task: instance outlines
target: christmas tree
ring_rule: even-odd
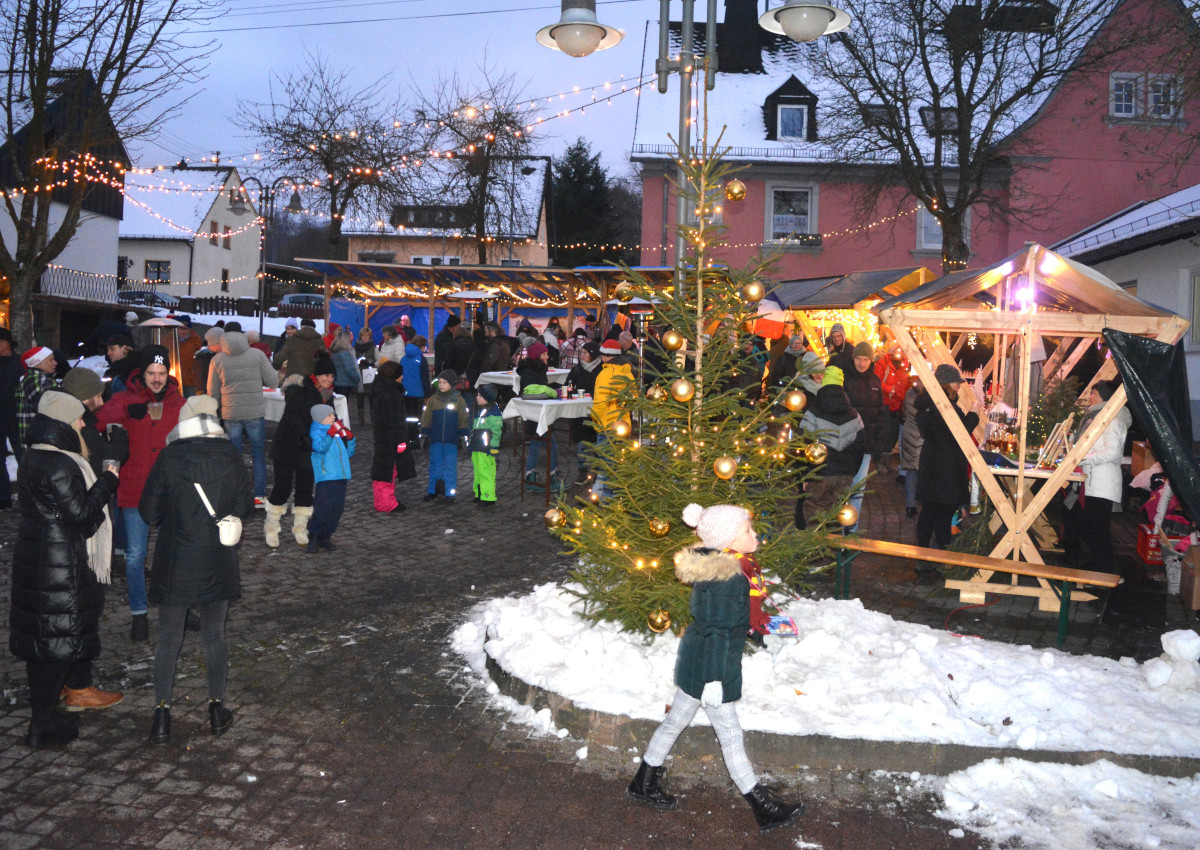
[[[794,527],[794,507],[802,479],[818,474],[822,448],[799,427],[806,399],[797,384],[758,383],[765,352],[755,347],[753,330],[769,261],[760,258],[737,270],[715,262],[723,229],[712,221],[725,197],[738,198],[738,182],[725,189],[732,169],[715,153],[688,163],[680,196],[693,206],[693,224],[683,228],[688,251],[682,260],[683,292],[656,290],[646,278],[627,268],[630,283],[618,286],[617,299],[644,298],[653,305],[651,324],[661,330],[662,367],[654,367],[648,359],[617,395],[618,405],[629,416],[607,432],[597,446],[590,467],[604,476],[612,496],[587,504],[561,504],[547,513],[547,524],[581,559],[572,579],[582,585],[587,617],[618,622],[628,631],[680,631],[689,623],[689,589],[674,577],[673,553],[697,540],[680,517],[686,504],[736,503],[751,510],[761,542],[757,557],[766,574],[786,586],[798,586],[812,567],[830,563],[819,534]],[[810,529],[829,523],[841,505],[834,506],[809,522]]]

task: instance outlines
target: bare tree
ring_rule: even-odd
[[[0,232],[0,294],[10,296],[12,332],[22,347],[32,341],[32,293],[41,274],[65,249],[79,228],[85,195],[105,188],[119,192],[126,163],[123,142],[149,136],[188,99],[180,94],[182,85],[200,79],[212,44],[184,37],[191,24],[203,24],[218,4],[211,0],[15,0],[5,3],[0,22],[0,39],[5,53],[4,138],[0,159],[5,225]]]
[[[479,82],[468,82],[455,75],[439,81],[423,99],[416,113],[419,128],[425,132],[425,148],[431,152],[421,170],[421,186],[413,194],[417,201],[457,198],[465,208],[477,245],[478,263],[487,264],[489,223],[494,233],[503,232],[504,225],[514,218],[515,205],[521,202],[519,188],[520,161],[532,155],[533,139],[528,127],[533,112],[514,76],[485,66],[479,70]]]
[[[807,55],[816,77],[830,79],[836,88],[831,102],[823,102],[822,141],[842,151],[848,160],[877,163],[877,180],[863,192],[864,202],[873,203],[887,187],[901,182],[942,225],[944,270],[962,267],[969,257],[964,219],[975,205],[999,211],[1003,196],[994,190],[1002,178],[1007,151],[1002,145],[1067,73],[1102,61],[1146,35],[1099,33],[1113,0],[1067,0],[1056,6],[1042,0],[982,0],[974,5],[951,0],[846,0],[841,4],[859,24],[834,37],[817,41]],[[1018,217],[1031,213],[1050,200],[1024,196],[1017,210],[1004,205],[1002,213]]]
[[[359,89],[352,86],[348,71],[332,69],[321,56],[307,53],[305,68],[274,80],[270,103],[239,102],[238,120],[252,131],[266,151],[262,156],[269,172],[290,177],[305,185],[305,194],[317,193],[330,220],[329,241],[336,247],[340,242],[345,218],[360,214],[375,219],[408,191],[410,168],[423,158],[418,136],[400,98],[385,98],[386,77]]]

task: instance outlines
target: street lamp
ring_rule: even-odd
[[[260,198],[260,215],[262,230],[260,241],[260,264],[257,290],[259,325],[260,337],[263,332],[265,309],[265,290],[267,255],[267,240],[268,228],[274,224],[275,199],[278,188],[285,183],[290,183],[294,186],[299,182],[292,177],[280,177],[269,185],[265,185],[252,175],[240,179],[243,187],[251,181],[258,187]],[[252,211],[239,192],[231,200],[229,211],[239,216]],[[304,211],[298,190],[294,189],[285,211],[295,213]]]
[[[690,124],[691,88],[696,59],[694,48],[694,0],[684,0],[681,27],[682,42],[678,58],[672,60],[668,54],[671,0],[659,0],[660,9],[658,58],[655,65],[660,93],[667,93],[669,74],[677,72],[680,76],[679,125],[677,138],[679,149],[679,186],[685,183],[684,169],[691,156]],[[581,57],[617,44],[624,32],[601,24],[595,18],[595,0],[562,0],[561,21],[538,30],[537,37],[539,43],[572,56]],[[833,6],[814,0],[786,0],[784,5],[761,16],[758,25],[769,32],[784,34],[797,42],[809,41],[845,28],[852,21],[847,13]],[[674,281],[676,297],[682,297],[684,285],[682,259],[685,249],[684,230],[687,223],[687,210],[682,198],[677,195]],[[705,82],[706,89],[711,90],[715,87],[717,0],[707,0],[705,55],[708,59]]]

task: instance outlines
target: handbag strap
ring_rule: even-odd
[[[208,499],[204,490],[198,481],[193,483],[205,507],[211,516],[215,519],[217,518],[215,511]]]

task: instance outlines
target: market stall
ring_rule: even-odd
[[[1126,402],[1125,386],[1120,386],[1077,440],[1060,440],[1051,453],[1027,441],[1031,393],[1031,364],[1037,363],[1034,346],[1039,335],[1094,342],[1108,328],[1174,345],[1190,325],[1186,320],[1139,300],[1094,271],[1030,242],[1023,249],[989,269],[960,273],[903,294],[875,306],[875,312],[899,342],[954,436],[1003,524],[1004,532],[989,557],[1043,564],[1030,530],[1045,507]],[[985,461],[976,440],[965,429],[932,373],[938,364],[954,364],[954,352],[947,342],[952,333],[993,333],[999,341],[991,368],[993,397],[1003,397],[1005,376],[1014,381],[1016,470],[1011,491],[1002,487],[994,469]],[[966,601],[982,601],[986,591],[1037,596],[1043,611],[1058,608],[1054,589],[1041,579],[1035,588],[991,580],[991,572],[981,571],[969,581],[946,581]],[[1085,398],[1095,382],[1116,377],[1116,364],[1107,359],[1084,391]],[[1058,371],[1071,359],[1067,354],[1041,368]],[[1045,482],[1035,495],[1026,484],[1035,474]],[[1009,356],[1016,358],[1015,368],[1005,369],[1002,361]],[[1077,590],[1072,599],[1093,598]],[[1033,467],[1026,463],[1036,455]]]

